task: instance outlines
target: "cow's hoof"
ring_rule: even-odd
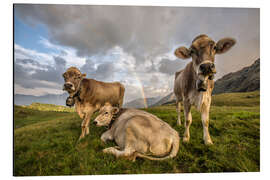
[[[78,140],[79,141],[80,141],[86,136],[82,135],[81,135]]]
[[[205,140],[205,145],[213,145],[213,142],[211,140],[207,140],[206,142]]]
[[[114,147],[108,147],[110,148],[103,149],[103,153],[112,153],[114,151]]]
[[[183,137],[183,141],[184,143],[188,143],[189,142],[189,138],[187,137]]]

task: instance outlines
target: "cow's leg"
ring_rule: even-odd
[[[204,142],[206,145],[210,145],[213,144],[213,143],[210,136],[208,128],[209,124],[209,116],[210,104],[206,103],[208,104],[203,104],[202,107],[201,112],[201,116],[203,128],[203,134]]]
[[[105,132],[104,132],[101,137],[101,139],[104,143],[105,142],[108,140],[113,140],[113,138],[112,134],[110,130],[109,130]]]
[[[89,133],[89,123],[92,115],[94,111],[94,108],[91,109],[91,108],[88,109],[90,110],[86,112],[84,118],[84,119],[81,125],[82,131],[81,135],[79,139],[79,140],[85,137],[85,135]]]
[[[125,157],[129,159],[134,159],[133,155],[135,152],[135,150],[130,148],[126,148],[122,151],[117,149],[119,147],[110,147],[102,150],[104,151],[102,152],[112,154],[116,156],[117,158],[121,157]]]
[[[177,124],[180,126],[181,126],[181,116],[180,118],[181,114],[181,103],[182,102],[178,101],[176,103],[176,108],[178,116]]]
[[[185,130],[183,140],[183,142],[189,142],[190,136],[190,134],[189,129],[192,122],[191,109],[191,104],[188,102],[184,102],[184,107],[185,123]]]

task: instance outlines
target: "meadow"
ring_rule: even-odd
[[[193,121],[190,130],[191,135],[190,142],[186,144],[182,142],[184,130],[183,121],[184,119],[182,111],[182,126],[177,126],[177,116],[174,104],[148,108],[143,110],[152,113],[168,123],[179,132],[180,138],[180,146],[178,155],[174,158],[163,161],[153,161],[138,158],[134,163],[130,161],[122,158],[118,159],[111,155],[102,153],[102,149],[115,145],[115,142],[103,143],[100,139],[101,134],[107,129],[104,127],[97,127],[90,123],[90,134],[80,142],[77,141],[81,131],[80,126],[81,120],[73,108],[35,103],[30,106],[14,106],[14,176],[21,176],[67,175],[89,175],[122,174],[183,173],[212,172],[255,172],[260,171],[260,96],[259,91],[245,93],[234,93],[222,94],[213,96],[212,104],[210,114],[210,122],[209,129],[214,145],[210,146],[203,145],[203,130],[200,115],[193,107],[192,111]]]

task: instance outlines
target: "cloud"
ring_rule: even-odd
[[[55,57],[54,62],[55,60],[55,64],[52,66],[47,65],[43,65],[39,63],[36,61],[29,59],[16,59],[14,66],[14,75],[15,73],[14,79],[15,83],[25,88],[50,87],[54,86],[54,89],[59,89],[62,87],[58,85],[63,83],[63,81],[61,75],[64,72],[65,68],[64,63],[65,65],[65,60],[58,57]]]
[[[171,91],[173,86],[174,73],[184,67],[190,60],[184,61],[177,59],[172,52],[179,46],[190,46],[192,39],[199,34],[207,34],[216,41],[224,37],[234,37],[238,43],[227,53],[216,57],[217,78],[229,72],[238,70],[244,66],[249,65],[260,56],[259,43],[260,45],[259,9],[245,8],[197,8],[161,7],[115,6],[63,5],[50,5],[16,4],[15,9],[15,16],[22,21],[32,27],[42,23],[47,28],[49,39],[41,38],[40,44],[50,49],[56,49],[59,53],[46,54],[27,49],[15,44],[15,56],[19,59],[30,59],[39,62],[16,63],[15,68],[15,76],[30,78],[31,82],[39,80],[57,83],[61,83],[61,72],[71,66],[77,66],[90,78],[106,81],[121,81],[127,89],[125,99],[141,98],[140,86],[143,86],[147,96],[165,95]],[[22,82],[16,81],[22,86],[26,86],[21,77]]]
[[[183,60],[177,59],[176,60],[162,59],[160,63],[159,70],[161,72],[166,74],[173,75],[175,74],[175,72],[179,71],[179,70],[184,68],[186,64]]]
[[[105,81],[109,79],[113,79],[113,78],[115,71],[114,64],[112,63],[106,62],[108,63],[104,63],[97,65],[90,59],[89,58],[86,62],[80,69],[82,73],[86,73],[86,74],[88,78],[92,78],[98,80]]]
[[[35,61],[37,61],[41,64],[50,64],[53,60],[52,56],[45,53],[43,53],[33,50],[24,48],[21,46],[17,44],[14,45],[14,50],[15,58],[18,59],[35,59]]]
[[[14,87],[15,91],[15,94],[33,95],[37,96],[41,96],[49,94],[63,94],[63,91],[62,90],[58,90],[57,88],[57,90],[53,88],[35,87],[37,88],[26,88],[20,85],[15,83]]]

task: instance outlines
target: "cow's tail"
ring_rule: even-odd
[[[122,107],[124,98],[125,88],[120,82],[120,90],[119,97],[120,95],[119,105],[120,109]]]
[[[177,78],[182,71],[183,70],[176,72],[175,73],[175,80]]]
[[[164,157],[155,157],[147,155],[141,154],[143,153],[136,152],[136,154],[138,157],[145,158],[151,160],[156,160],[161,161],[159,160],[164,160],[175,157],[177,155],[179,148],[179,137],[177,133],[177,137],[176,135],[173,139],[173,143],[172,144],[170,153],[168,155]]]

